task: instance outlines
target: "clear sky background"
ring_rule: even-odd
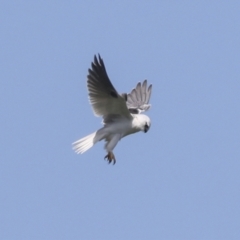
[[[136,1],[123,0],[119,1],[0,1],[0,108],[1,112],[0,123],[0,239],[8,240],[76,239],[92,240],[129,239],[177,239],[240,239],[240,1]],[[104,158],[105,154],[102,141],[82,155],[77,155],[72,149],[71,143],[101,127],[101,119],[94,116],[87,97],[86,80],[87,71],[95,53],[100,53],[104,60],[110,78],[118,92],[128,92],[140,81],[146,79],[153,84],[152,107],[148,113],[153,122],[148,134],[138,133],[121,140],[115,150],[117,161],[116,166],[108,165]]]

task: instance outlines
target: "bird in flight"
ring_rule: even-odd
[[[104,157],[110,163],[116,164],[116,159],[114,155],[113,150],[119,141],[126,136],[140,131],[147,132],[151,126],[151,122],[149,117],[141,113],[149,109],[151,105],[149,103],[152,89],[152,85],[147,86],[147,80],[144,80],[142,84],[140,81],[130,93],[119,94],[112,84],[107,74],[103,60],[99,54],[95,55],[91,67],[88,71],[87,84],[89,99],[95,115],[103,118],[103,127],[91,134],[73,143],[73,148],[78,154],[83,153],[92,147],[96,143],[102,140],[106,140],[105,148],[108,154]]]

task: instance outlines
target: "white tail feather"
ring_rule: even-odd
[[[98,132],[95,132],[73,143],[73,150],[75,150],[77,154],[81,153],[81,154],[83,153],[92,147],[98,140],[99,139],[95,139],[96,133]]]

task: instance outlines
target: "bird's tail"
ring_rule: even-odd
[[[82,154],[83,153],[92,147],[94,144],[102,139],[101,132],[99,130],[73,143],[73,150],[77,153],[79,154],[80,153]]]

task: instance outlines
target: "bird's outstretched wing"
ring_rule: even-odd
[[[89,95],[90,102],[93,108],[93,110],[96,116],[119,115],[124,116],[131,119],[131,115],[126,104],[126,102],[123,96],[119,95],[112,84],[108,76],[105,68],[104,63],[100,55],[96,56],[95,54],[91,67],[88,71],[89,71],[87,78],[87,84]]]
[[[130,113],[137,114],[148,110],[151,106],[149,103],[149,102],[151,95],[152,87],[151,83],[147,88],[147,80],[144,80],[144,82],[142,84],[139,82],[136,87],[130,92],[132,93],[127,94],[127,106],[130,112]]]

